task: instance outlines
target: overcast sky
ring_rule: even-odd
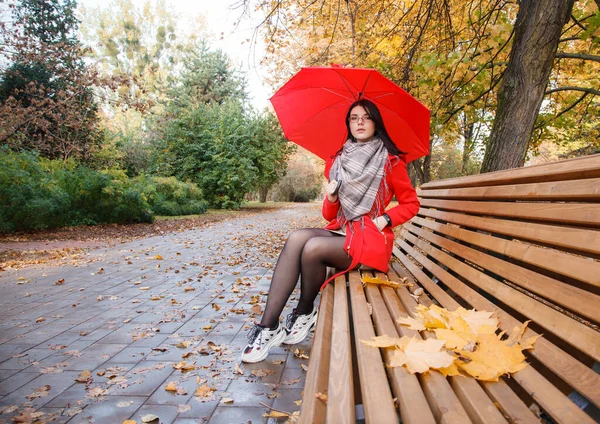
[[[241,69],[246,73],[248,80],[248,86],[253,106],[261,111],[269,104],[268,99],[273,93],[271,89],[262,83],[263,78],[260,74],[259,62],[262,55],[261,44],[257,45],[256,51],[250,49],[250,44],[242,41],[252,38],[256,22],[259,18],[254,11],[250,19],[246,18],[236,27],[234,26],[241,14],[241,10],[231,8],[240,2],[238,0],[165,0],[167,7],[190,20],[199,15],[204,15],[210,31],[215,34],[211,44],[225,51],[236,63],[241,65]],[[108,2],[104,0],[79,0],[78,4],[87,8],[106,7]],[[133,4],[140,8],[146,0],[132,0]],[[223,33],[222,40],[219,34]]]

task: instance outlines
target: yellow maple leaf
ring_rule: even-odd
[[[472,333],[479,334],[494,334],[498,327],[498,321],[497,317],[491,317],[494,312],[469,310],[459,307],[459,308],[451,312],[449,322],[451,328],[455,327],[453,321],[459,317],[461,317],[468,325]]]
[[[519,344],[523,350],[533,349],[533,345],[541,335],[536,335],[520,341]]]
[[[480,380],[489,381],[497,381],[500,376],[507,373],[515,373],[526,367],[525,356],[522,354],[520,345],[509,346],[503,342],[494,334],[480,334],[478,337],[478,347],[473,352],[465,350],[459,350],[459,360],[457,363],[458,367],[470,375]]]
[[[425,325],[428,329],[439,328],[449,328],[449,325],[447,319],[444,315],[447,315],[448,311],[435,305],[431,305],[430,308],[420,304],[417,307],[417,311],[423,320]]]
[[[178,389],[177,384],[174,382],[169,382],[165,388],[165,391],[169,391],[176,392]]]
[[[404,338],[391,337],[386,335],[381,336],[376,336],[371,338],[373,339],[369,341],[363,340],[359,340],[363,343],[369,346],[380,348],[398,347],[406,343],[401,339],[406,339]]]
[[[456,359],[446,351],[442,349],[444,344],[443,340],[430,339],[426,340],[418,340],[414,338],[403,337],[402,339],[408,339],[408,343],[403,348],[393,352],[390,362],[390,367],[401,366],[406,366],[409,372],[414,373],[418,372],[422,373],[432,369],[446,368],[451,366]]]
[[[413,330],[420,331],[425,330],[426,328],[422,320],[418,320],[411,317],[401,317],[397,319],[397,322],[408,327]]]
[[[400,283],[389,280],[385,280],[381,278],[377,277],[362,276],[362,282],[366,284],[375,284],[389,286],[395,288],[405,287],[409,287],[413,285],[410,283]]]
[[[445,342],[444,346],[449,349],[462,349],[475,339],[464,333],[463,333],[448,329],[434,329],[437,339],[442,340]]]
[[[461,375],[455,361],[448,367],[439,368],[438,371],[440,371],[445,377],[452,376]]]

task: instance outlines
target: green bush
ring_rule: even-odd
[[[156,215],[171,216],[198,214],[206,213],[208,203],[204,200],[202,190],[194,183],[180,181],[173,177],[146,177],[142,176],[135,179],[143,187],[142,189],[151,208]]]
[[[154,218],[150,207],[142,191],[122,171],[98,172],[70,161],[49,160],[40,158],[34,153],[16,153],[0,149],[0,232],[4,233],[17,231],[87,224],[139,222],[152,222]]]

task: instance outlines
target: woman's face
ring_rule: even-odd
[[[352,136],[359,142],[364,142],[369,141],[373,138],[375,131],[375,125],[365,109],[361,106],[357,104],[351,111],[349,119],[349,123]]]

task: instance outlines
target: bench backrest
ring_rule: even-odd
[[[401,262],[442,306],[453,309],[460,305],[481,310],[496,310],[503,330],[509,332],[517,325],[531,319],[526,336],[542,334],[529,354],[529,371],[516,373],[515,381],[545,409],[558,410],[564,402],[570,402],[557,388],[566,393],[575,390],[600,407],[600,375],[591,368],[600,360],[600,154],[550,164],[433,182],[423,185],[418,192],[422,206],[417,216],[404,225],[397,243],[396,253]]]

